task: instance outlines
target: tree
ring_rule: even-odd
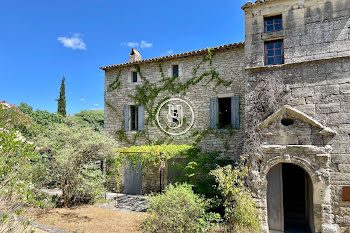
[[[65,77],[63,76],[61,83],[59,98],[55,100],[58,101],[58,110],[57,112],[64,117],[66,117],[66,104],[65,87]]]
[[[76,125],[82,127],[90,127],[94,129],[96,131],[102,131],[104,127],[104,111],[102,110],[82,110],[82,111],[73,115],[68,117],[65,122],[68,125]]]
[[[65,124],[52,124],[45,133],[36,140],[40,146],[39,152],[43,158],[47,158],[47,166],[48,170],[44,186],[48,185],[49,183],[59,187],[62,191],[63,204],[66,208],[77,203],[82,203],[93,202],[100,197],[104,189],[103,184],[105,180],[101,171],[100,162],[107,158],[111,158],[115,156],[116,144],[114,140],[106,136],[104,133],[95,131],[89,127],[68,126]]]

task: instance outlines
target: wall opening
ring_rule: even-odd
[[[268,185],[267,190],[267,198],[268,220],[270,232],[279,232],[292,233],[296,232],[301,233],[305,233],[314,232],[313,209],[313,191],[311,179],[305,170],[299,166],[289,163],[281,163],[271,168],[267,176]]]

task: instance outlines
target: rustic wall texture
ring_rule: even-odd
[[[263,155],[259,156],[258,167],[251,175],[256,185],[253,189],[262,215],[263,232],[269,232],[266,197],[267,185],[266,176],[271,168],[280,163],[293,163],[303,168],[311,178],[313,186],[313,210],[314,232],[350,232],[350,203],[342,200],[342,188],[350,185],[350,23],[350,0],[270,0],[265,2],[258,0],[255,4],[247,3],[242,8],[245,12],[245,45],[216,51],[213,63],[221,78],[233,81],[229,87],[220,86],[215,89],[213,83],[207,86],[199,85],[193,86],[185,96],[177,96],[189,101],[194,108],[196,120],[194,125],[188,134],[208,128],[210,124],[210,97],[221,97],[240,96],[240,127],[229,140],[228,149],[223,139],[211,132],[198,145],[205,151],[223,151],[234,158],[242,152],[245,127],[250,127],[249,122],[244,122],[245,96],[260,80],[270,77],[280,77],[288,88],[288,104],[262,123],[261,130],[263,140],[262,151]],[[143,83],[130,83],[130,73],[134,68],[133,63],[124,65],[106,68],[105,87],[107,88],[121,68],[121,88],[112,92],[106,92],[105,99],[122,114],[124,104],[133,104],[127,94],[135,92],[135,87]],[[284,65],[264,66],[264,42],[275,39],[284,39]],[[191,77],[192,68],[201,61],[202,56],[195,55],[186,57],[175,57],[161,61],[164,70],[169,70],[173,64],[179,64],[180,69],[179,79],[185,80]],[[283,31],[264,33],[264,16],[283,14]],[[110,108],[105,106],[105,130],[112,135],[121,127],[119,120]],[[141,72],[156,84],[161,78],[156,63],[140,63]],[[152,139],[156,139],[161,133],[157,126],[150,129]],[[280,121],[285,118],[291,119],[295,122],[289,126],[283,126]],[[183,137],[178,137],[174,143],[192,143]],[[199,69],[204,72],[209,68],[204,66]],[[123,142],[119,141],[121,146],[128,146]],[[136,132],[127,132],[128,136]],[[143,144],[141,140],[136,144]],[[225,130],[220,131],[225,135]]]

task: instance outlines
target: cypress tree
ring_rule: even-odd
[[[58,101],[58,108],[57,112],[61,115],[65,117],[66,117],[66,104],[65,87],[65,76],[63,76],[61,83],[60,91],[59,96],[59,98],[55,100]]]

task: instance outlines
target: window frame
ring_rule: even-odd
[[[172,64],[172,77],[174,77],[175,76],[174,71],[174,67],[177,67],[177,70],[176,77],[179,77],[179,69],[180,69],[178,64],[174,64],[173,66]]]
[[[137,131],[139,130],[138,119],[138,106],[134,105],[130,105],[129,109],[130,119],[130,131]],[[133,127],[134,126],[136,127]]]
[[[283,29],[283,19],[282,14],[277,15],[264,17],[264,32],[267,33],[271,32],[282,31]],[[275,25],[278,25],[276,24],[281,24],[281,29],[277,30],[275,29]],[[269,26],[271,25],[273,26],[273,30],[267,30],[268,25]],[[281,22],[279,23],[275,23],[276,18],[277,19],[281,19]],[[271,24],[267,24],[268,19],[269,20],[273,20],[273,23]]]
[[[138,81],[138,73],[136,71],[132,71],[131,74],[131,83],[137,83]],[[134,81],[134,76],[136,73],[136,81]]]
[[[269,66],[272,65],[280,65],[284,64],[284,43],[283,39],[276,39],[278,40],[273,40],[265,41],[264,44],[264,51],[265,65]],[[274,48],[272,50],[274,51],[274,56],[268,56],[268,51],[272,49],[269,49],[268,50],[267,46],[269,43],[275,43],[277,42],[281,42],[281,55],[276,55],[275,51],[277,50],[274,44]],[[268,64],[268,59],[272,57],[273,59],[274,57],[274,63],[272,64]],[[276,63],[276,57],[281,57],[281,63]]]

